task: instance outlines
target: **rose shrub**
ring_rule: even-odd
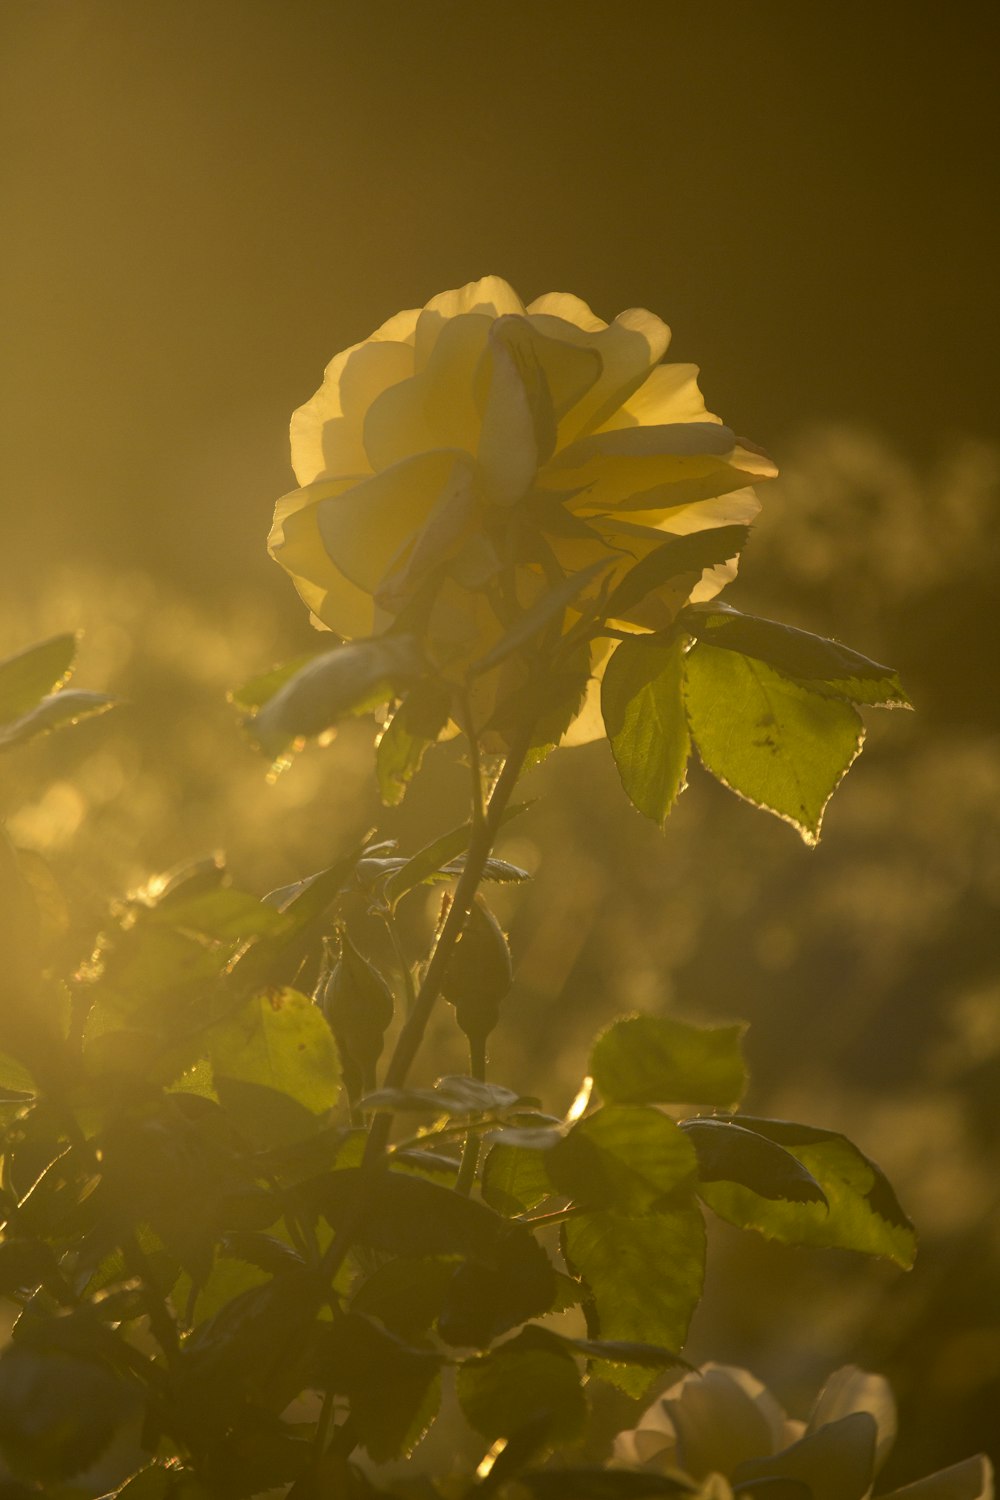
[[[777,472],[770,459],[706,411],[693,365],[660,363],[669,343],[669,328],[651,312],[632,308],[607,325],[581,300],[566,293],[548,293],[525,306],[505,280],[492,276],[435,297],[423,308],[401,312],[329,363],[321,389],[291,418],[292,460],[301,487],[278,501],[268,546],[320,623],[347,640],[402,628],[417,633],[435,669],[460,682],[519,616],[557,582],[594,564],[597,576],[573,602],[578,606],[671,536],[751,521],[759,506],[750,484]],[[735,556],[666,583],[613,618],[613,627],[640,630],[665,629],[683,604],[713,597],[735,571]]]

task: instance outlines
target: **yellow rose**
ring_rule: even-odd
[[[606,324],[575,296],[550,292],[525,307],[507,282],[492,276],[399,314],[330,362],[319,390],[291,419],[292,461],[300,488],[279,500],[268,545],[319,622],[346,639],[380,634],[403,617],[417,631],[438,669],[459,677],[556,578],[605,558],[611,579],[672,535],[751,521],[759,507],[749,482],[775,474],[772,462],[706,411],[693,366],[660,364],[671,335],[654,314],[634,308]],[[644,629],[664,627],[687,598],[708,599],[733,575],[732,563],[709,569],[683,599],[664,594],[623,623]]]

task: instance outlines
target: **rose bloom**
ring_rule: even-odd
[[[773,1477],[800,1487],[802,1500],[866,1500],[896,1437],[896,1410],[891,1388],[883,1377],[848,1365],[833,1374],[821,1392],[806,1423],[790,1419],[760,1381],[743,1369],[708,1363],[675,1384],[644,1413],[637,1427],[616,1437],[612,1461],[615,1466],[695,1480],[702,1500],[730,1500]],[[989,1460],[981,1454],[913,1484],[881,1496],[879,1500],[994,1500],[993,1473]]]
[[[279,500],[268,546],[320,624],[347,640],[381,633],[395,625],[415,630],[436,670],[458,681],[553,582],[603,558],[611,581],[669,536],[753,520],[760,506],[749,484],[776,472],[770,459],[706,411],[693,365],[661,363],[671,332],[654,313],[633,308],[606,324],[580,298],[549,292],[526,307],[505,280],[492,276],[435,297],[423,308],[401,312],[329,363],[321,388],[291,419],[292,463],[301,487]],[[683,603],[711,598],[735,572],[735,560],[643,601],[618,627],[665,629]]]

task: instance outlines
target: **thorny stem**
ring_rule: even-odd
[[[413,972],[403,947],[397,925],[391,912],[387,906],[379,910],[391,942],[404,987],[407,1015],[411,1012],[416,1002],[416,991],[413,978]]]
[[[534,725],[533,721],[523,724],[495,784],[481,823],[474,823],[464,866],[446,919],[411,1010],[404,1023],[383,1080],[384,1089],[402,1088],[417,1054],[441,988],[452,953],[470,911],[505,810],[523,766]],[[331,1280],[345,1259],[367,1211],[371,1192],[362,1191],[325,1253],[322,1265],[324,1276]],[[386,1111],[375,1115],[367,1140],[362,1166],[370,1184],[374,1182],[374,1173],[384,1166],[392,1116]]]

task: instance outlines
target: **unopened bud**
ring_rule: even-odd
[[[476,897],[447,968],[442,988],[446,997],[455,1007],[459,1027],[471,1041],[484,1040],[498,1024],[500,1003],[511,987],[512,981],[511,957],[507,940],[496,919],[480,897]]]

